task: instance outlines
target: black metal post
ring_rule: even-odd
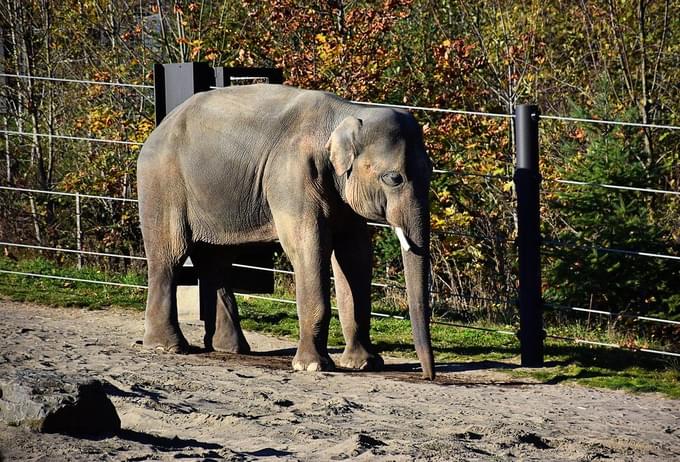
[[[208,63],[202,62],[185,62],[187,63],[154,64],[154,77],[156,124],[160,124],[163,118],[176,107],[196,93],[210,90],[211,86],[215,86],[215,75]]]
[[[539,194],[541,178],[539,168],[539,108],[535,105],[519,105],[515,110],[516,165],[514,178],[517,197],[519,280],[520,346],[522,367],[543,367],[544,352],[543,343],[545,335],[543,328],[543,309],[541,283],[540,239],[540,201]]]

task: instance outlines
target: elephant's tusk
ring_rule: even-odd
[[[411,247],[401,227],[396,227],[395,230],[396,235],[398,238],[400,242],[401,246],[404,251],[409,251]]]

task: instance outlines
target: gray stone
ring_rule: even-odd
[[[63,375],[55,371],[28,369],[16,370],[12,377],[0,377],[0,419],[8,425],[21,426],[45,433],[60,433],[72,435],[97,435],[114,433],[120,430],[120,420],[114,406],[106,394],[102,382],[95,379]]]

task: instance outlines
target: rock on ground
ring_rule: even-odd
[[[0,376],[0,422],[12,426],[21,426],[40,432],[91,436],[116,433],[120,429],[120,420],[112,403],[105,393],[102,382],[90,378],[63,374],[54,370],[45,370],[32,368],[18,368],[7,376]]]

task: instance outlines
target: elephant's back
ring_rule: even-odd
[[[240,86],[228,87],[198,94],[187,101],[190,112],[193,104],[195,113],[199,113],[203,123],[215,123],[223,127],[242,127],[255,126],[270,133],[280,130],[292,129],[310,120],[320,125],[331,114],[341,106],[348,106],[352,104],[330,93],[313,90],[308,90],[277,84],[256,84]]]

